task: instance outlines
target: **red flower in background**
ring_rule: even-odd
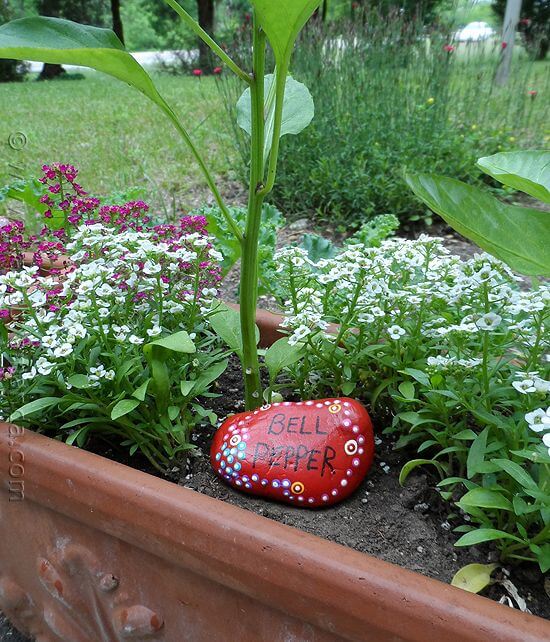
[[[203,71],[200,69],[194,69],[193,72],[192,72],[195,77],[199,77],[203,75]]]
[[[213,73],[216,75],[220,75],[221,74],[223,70],[222,67],[218,66],[213,69]]]
[[[455,51],[455,47],[452,45],[448,44],[443,47],[443,49],[448,53],[452,53]]]
[[[501,49],[504,50],[507,48],[508,44],[507,42],[502,42],[501,45]]]
[[[535,90],[530,90],[527,92],[529,96],[533,99],[537,96],[538,92]]]

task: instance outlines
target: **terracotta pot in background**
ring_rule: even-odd
[[[44,642],[111,642],[129,639],[171,642],[281,642],[289,640],[319,642],[346,640],[377,642],[545,642],[550,639],[550,623],[319,538],[87,452],[12,425],[0,424],[0,531],[0,608],[16,626]],[[258,314],[263,344],[277,337],[279,316]]]
[[[70,262],[70,258],[67,256],[61,255],[55,259],[51,259],[46,255],[44,255],[42,264],[39,271],[40,275],[47,276],[55,270],[55,274],[62,274],[68,269]],[[26,252],[23,256],[24,265],[29,266],[34,265],[34,253],[30,252]]]

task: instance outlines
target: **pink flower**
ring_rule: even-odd
[[[455,51],[455,47],[452,45],[448,44],[443,47],[444,51],[448,53],[452,53]]]
[[[508,44],[507,42],[502,42],[501,45],[501,49],[504,50],[507,48]]]
[[[533,99],[537,96],[538,92],[535,90],[530,90],[527,92],[529,96]]]
[[[218,66],[213,69],[213,73],[216,75],[220,75],[221,74],[223,70],[222,67]]]
[[[200,69],[194,69],[193,72],[192,72],[195,77],[199,77],[203,75],[203,71]]]

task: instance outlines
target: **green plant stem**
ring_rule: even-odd
[[[276,177],[282,125],[284,101],[288,67],[284,67],[275,69],[276,100],[273,130],[273,137],[265,185],[261,186],[259,193],[263,198],[271,192],[274,186]]]
[[[225,204],[210,172],[203,158],[191,138],[189,134],[169,105],[163,101],[161,106],[163,110],[170,119],[180,134],[194,156],[219,207],[226,221],[236,238],[242,243],[243,241],[243,236],[241,231],[229,212],[228,208]]]
[[[258,293],[258,245],[262,208],[264,197],[259,191],[263,178],[263,163],[265,128],[264,101],[265,49],[266,40],[265,35],[254,18],[254,31],[253,42],[254,58],[253,62],[254,78],[251,88],[252,115],[251,124],[251,159],[250,182],[247,223],[242,246],[241,275],[240,291],[241,329],[243,349],[242,362],[244,373],[246,409],[253,409],[261,404],[262,394],[256,338],[255,322]]]
[[[236,75],[250,85],[252,81],[251,77],[234,62],[228,55],[198,23],[192,16],[188,13],[174,0],[164,0],[180,17],[210,48]]]

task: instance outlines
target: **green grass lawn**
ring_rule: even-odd
[[[39,175],[41,164],[54,161],[70,162],[81,169],[81,184],[91,192],[102,195],[136,186],[146,187],[150,202],[157,208],[166,208],[170,213],[174,202],[181,208],[189,208],[209,195],[196,163],[171,124],[157,107],[136,91],[116,80],[91,72],[83,80],[59,80],[40,83],[33,81],[0,85],[0,186],[10,181],[10,175],[18,172],[26,177]],[[225,111],[213,78],[201,79],[165,76],[155,78],[160,91],[176,110],[207,158],[214,174],[224,181],[230,176],[232,143],[229,139],[228,129],[222,126]],[[15,132],[24,132],[28,142],[23,151],[13,151],[8,144],[8,137]],[[10,164],[17,164],[22,169],[14,170]]]
[[[171,124],[157,107],[133,89],[109,77],[89,72],[83,80],[60,80],[41,83],[34,81],[0,85],[0,186],[12,181],[14,173],[26,177],[38,176],[43,163],[58,161],[70,163],[81,169],[80,183],[92,193],[103,196],[137,186],[145,189],[148,201],[160,218],[171,218],[176,212],[187,211],[211,197],[196,163]],[[550,80],[550,61],[531,64],[518,46],[512,79],[506,88],[494,89],[491,82],[498,53],[487,44],[473,46],[461,45],[454,54],[458,72],[447,100],[452,100],[451,121],[454,126],[478,127],[476,135],[489,136],[500,127],[506,134],[506,147],[547,147],[550,140],[549,100]],[[160,91],[182,117],[198,147],[203,150],[213,173],[220,180],[222,192],[232,201],[242,197],[243,192],[234,182],[237,154],[226,111],[214,78],[199,79],[181,76],[157,75],[155,79]],[[15,132],[23,132],[28,140],[25,148],[18,152],[10,148],[7,138]],[[538,90],[537,98],[531,100],[526,92],[530,89]],[[370,100],[382,100],[371,95]]]

